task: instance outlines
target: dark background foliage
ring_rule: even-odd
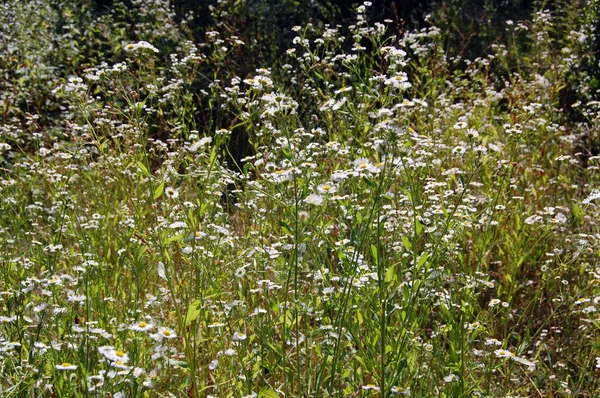
[[[4,101],[4,109],[0,116],[1,121],[27,125],[27,114],[40,114],[39,125],[49,127],[60,123],[60,102],[51,92],[56,85],[73,75],[81,76],[86,68],[98,65],[102,62],[121,62],[124,58],[123,43],[148,40],[161,49],[158,71],[168,64],[170,54],[186,39],[202,46],[206,41],[206,33],[213,30],[239,38],[246,44],[229,53],[223,64],[207,62],[201,66],[196,80],[187,89],[199,104],[190,124],[198,130],[214,130],[217,125],[227,125],[227,112],[221,109],[218,96],[200,95],[215,80],[224,85],[234,77],[247,78],[258,68],[269,67],[276,76],[295,35],[291,28],[295,25],[305,26],[310,22],[318,32],[327,25],[339,27],[341,34],[350,38],[349,25],[355,22],[356,9],[360,2],[338,0],[316,1],[284,0],[211,1],[179,0],[163,2],[166,13],[165,20],[174,19],[171,32],[154,38],[152,30],[161,29],[161,17],[142,15],[139,0],[78,0],[74,2],[52,2],[56,17],[47,19],[50,26],[35,28],[41,33],[49,30],[51,48],[42,51],[44,59],[28,59],[25,53],[9,53],[0,62],[8,74],[0,83],[0,87],[10,98]],[[370,21],[392,20],[388,34],[400,37],[405,31],[422,29],[433,25],[440,28],[447,59],[462,59],[449,65],[459,72],[467,68],[467,60],[486,57],[494,44],[508,44],[507,19],[530,26],[535,10],[549,9],[554,17],[553,44],[556,56],[560,56],[561,48],[570,46],[567,40],[570,30],[579,29],[582,21],[593,24],[596,48],[600,48],[600,31],[598,11],[584,1],[480,0],[374,0],[366,15]],[[576,102],[596,98],[600,73],[597,54],[592,48],[581,61],[580,69],[572,72],[565,87],[561,89],[561,106],[573,123],[586,120],[571,105]],[[232,151],[236,159],[247,152],[243,132],[232,136]],[[497,69],[495,74],[508,76],[514,69],[523,74],[529,71],[519,69],[521,62],[517,55],[504,71]],[[509,44],[520,49],[512,54],[526,54],[532,49],[527,37]],[[139,29],[149,18],[153,24],[149,32]],[[350,51],[352,40],[346,40],[346,50]],[[30,62],[34,67],[15,67]],[[5,28],[10,36],[15,34],[12,28]],[[156,133],[165,139],[165,131]],[[154,126],[161,126],[161,121],[155,121]]]
[[[227,15],[221,18],[215,18],[210,9],[218,3],[192,0],[175,0],[173,4],[178,18],[182,19],[192,11],[195,17],[189,26],[192,37],[200,40],[207,31],[221,25],[248,44],[232,61],[236,66],[237,73],[243,76],[265,65],[275,67],[294,37],[291,26],[311,23],[317,27],[327,24],[333,26],[340,25],[342,33],[354,21],[355,11],[360,2],[340,0],[314,1],[284,0],[251,0],[240,2],[231,2]],[[425,0],[374,0],[367,16],[374,21],[392,20],[397,36],[407,29],[419,29],[433,24],[442,30],[446,43],[445,48],[449,56],[460,56],[466,60],[484,56],[490,52],[490,45],[506,42],[506,21],[530,20],[535,9],[548,9],[556,15],[563,28],[567,28],[569,12],[574,3],[569,3],[563,0],[546,1],[526,0]],[[122,4],[111,0],[94,0],[89,6],[93,7],[96,16],[115,12]],[[588,61],[585,66],[592,77],[592,89],[597,88],[600,73],[598,62]],[[567,104],[578,100],[575,88],[566,88],[564,97]],[[600,27],[595,25],[595,46],[600,49]],[[124,1],[125,8],[131,6],[130,2]]]

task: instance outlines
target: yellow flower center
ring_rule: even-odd
[[[167,330],[165,330],[161,333],[164,333],[162,334],[168,337],[171,335],[171,332]]]
[[[61,366],[64,367],[68,367],[72,366],[71,363],[67,362],[63,362]]]
[[[125,355],[125,353],[121,351],[117,350],[115,353],[116,356],[120,357],[124,357]]]

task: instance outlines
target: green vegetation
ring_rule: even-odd
[[[526,19],[496,21],[502,14],[484,1],[490,21],[471,34],[474,24],[458,1],[434,5],[419,26],[408,28],[399,19],[371,20],[369,1],[352,7],[353,20],[333,25],[344,13],[331,2],[309,6],[290,1],[219,1],[197,16],[165,0],[133,0],[100,9],[88,1],[14,0],[0,6],[0,395],[4,397],[383,397],[522,397],[600,396],[600,140],[599,64],[596,49],[600,11],[598,1],[561,1],[551,10],[538,3]],[[292,13],[300,25],[286,27],[282,20]]]

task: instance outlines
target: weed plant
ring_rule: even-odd
[[[8,2],[2,6],[0,173],[0,394],[4,397],[56,396],[61,397],[336,397],[597,396],[600,392],[600,301],[599,160],[597,147],[600,107],[593,82],[583,66],[592,62],[593,24],[599,17],[595,2],[574,2],[564,16],[540,8],[529,21],[506,21],[506,41],[493,44],[484,58],[464,59],[445,48],[447,32],[433,26],[391,37],[391,21],[370,23],[367,16],[369,1],[359,6],[351,26],[290,26],[294,39],[281,62],[238,77],[235,65],[248,44],[229,27],[226,10],[237,5],[224,1],[211,8],[221,21],[200,40],[190,37],[185,18],[177,19],[169,2],[137,0],[95,18],[89,9],[40,0],[33,2]],[[566,86],[577,87],[580,100],[566,108],[560,96]],[[231,137],[248,137],[244,156],[232,154]]]

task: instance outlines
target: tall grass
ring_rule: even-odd
[[[235,61],[247,43],[223,21],[201,40],[190,38],[186,19],[178,21],[169,2],[135,1],[95,20],[89,10],[40,0],[35,6],[19,2],[6,3],[0,17],[14,28],[4,38],[1,142],[0,261],[0,394],[7,397],[48,396],[340,397],[345,396],[594,396],[600,392],[598,226],[597,132],[600,115],[591,78],[584,64],[595,60],[590,52],[594,4],[572,5],[564,15],[541,9],[528,21],[506,22],[507,42],[492,45],[484,58],[447,57],[447,32],[433,26],[391,37],[390,22],[368,22],[368,1],[358,7],[355,21],[347,27],[295,26],[293,44],[279,65],[266,65],[247,76],[237,76]],[[581,101],[566,105],[561,94],[577,80]],[[228,7],[240,6],[223,1],[211,12],[226,19]],[[232,140],[248,138],[243,153],[235,151]],[[75,31],[93,38],[86,46]],[[54,32],[47,42],[40,29]]]

